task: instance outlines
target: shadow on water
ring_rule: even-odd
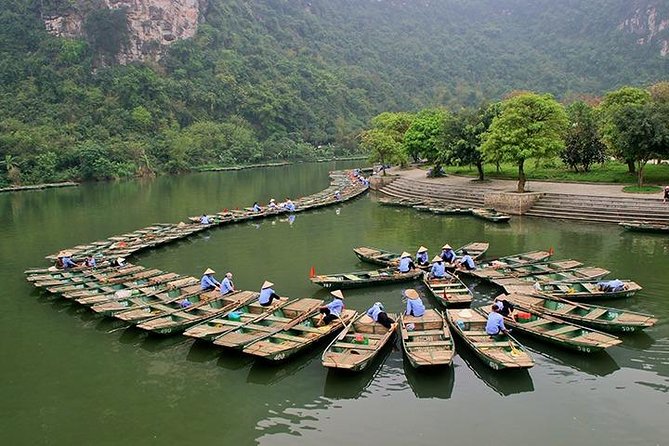
[[[169,335],[162,335],[151,333],[149,333],[141,343],[139,347],[149,352],[155,353],[173,349],[173,348],[191,343],[193,340],[187,337],[185,337],[179,334]]]
[[[623,334],[615,334],[622,339],[625,347],[630,348],[635,350],[644,351],[650,349],[657,340],[644,331],[638,331],[638,332]]]
[[[245,354],[240,351],[232,349],[223,349],[222,353],[217,347],[216,349],[220,354],[219,359],[217,362],[217,366],[229,370],[239,370],[244,368],[254,363],[255,359],[250,355]]]
[[[189,350],[186,359],[191,362],[200,363],[205,363],[217,359],[221,354],[221,350],[211,342],[196,339]]]
[[[386,346],[363,371],[355,372],[333,369],[328,368],[324,388],[324,396],[335,399],[355,399],[359,398],[379,374],[387,361],[389,356],[394,350],[392,347]]]
[[[282,361],[277,362],[265,360],[261,358],[256,358],[248,373],[246,383],[263,384],[261,385],[275,384],[286,378],[294,375],[308,366],[315,360],[320,361],[321,349],[308,349],[304,354]]]
[[[454,366],[440,366],[432,367],[414,368],[406,357],[403,357],[403,369],[409,385],[416,397],[421,398],[431,398],[448,399],[451,397],[454,386],[455,378]]]
[[[542,355],[560,364],[591,375],[600,376],[606,376],[620,369],[619,365],[616,362],[607,352],[600,352],[593,354],[585,354],[556,347],[549,344],[537,341],[526,336],[521,336],[522,343],[536,355]]]
[[[534,387],[533,382],[528,369],[512,370],[501,370],[497,371],[492,369],[478,358],[470,349],[463,346],[457,347],[457,353],[474,373],[479,378],[489,387],[501,396],[507,396],[527,392],[534,392]],[[460,344],[465,343],[462,340]]]

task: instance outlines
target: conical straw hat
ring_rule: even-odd
[[[341,290],[334,290],[336,291],[332,291],[330,294],[338,298],[343,299],[344,299],[344,296]]]
[[[203,274],[206,275],[211,274],[215,274],[215,271],[213,269],[209,268],[207,268],[204,272]]]
[[[262,289],[270,287],[274,285],[275,284],[269,281],[266,281],[262,284],[261,289]]]
[[[427,252],[429,250],[426,247],[422,246],[418,249],[417,253],[418,251],[419,253],[423,252]]]
[[[432,260],[432,262],[441,262],[444,260],[439,256],[435,256]]]
[[[404,293],[407,298],[412,299],[418,299],[419,295],[417,291],[414,289],[406,289]]]
[[[403,253],[402,251],[401,258],[407,257],[411,257],[411,254],[407,253],[409,252],[404,251]]]
[[[452,249],[452,248],[449,244],[445,244],[442,248],[443,249]]]

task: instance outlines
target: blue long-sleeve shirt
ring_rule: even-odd
[[[445,276],[445,267],[444,263],[440,262],[436,262],[432,265],[431,272],[432,276],[434,277],[441,278]]]
[[[333,301],[325,306],[329,309],[331,314],[336,316],[340,316],[342,311],[344,308],[344,304],[342,300],[336,297]]]
[[[428,256],[427,252],[420,252],[422,253],[417,253],[416,258],[416,262],[420,264],[423,264],[428,263]]]
[[[261,207],[257,204],[254,204],[253,209],[254,212],[259,212],[261,211]]]
[[[425,308],[423,303],[421,299],[407,299],[406,313],[404,314],[409,315],[413,314],[413,316],[420,317],[425,313]]]
[[[204,290],[213,287],[219,286],[220,284],[214,277],[208,274],[203,276],[201,280],[201,289]]]
[[[378,305],[373,305],[372,307],[367,310],[367,315],[371,317],[375,322],[378,322],[378,318],[379,314],[383,311]]]
[[[268,287],[269,288],[263,288],[260,292],[259,298],[258,302],[261,304],[267,304],[270,302],[270,298],[272,295],[276,295],[278,297],[273,289]]]
[[[69,257],[63,257],[62,260],[63,267],[66,268],[76,267],[76,263]]]
[[[495,335],[507,329],[504,325],[503,316],[500,314],[495,312],[491,312],[488,317],[486,325],[486,332],[490,335]]]
[[[400,259],[399,266],[398,268],[400,272],[404,273],[409,271],[411,263],[412,263],[411,258],[407,257],[404,257]]]
[[[285,209],[291,212],[295,211],[296,208],[293,202],[285,204]]]
[[[211,223],[209,219],[206,215],[204,215],[200,217],[200,223],[204,225],[210,224]]]
[[[476,268],[475,264],[473,260],[470,255],[466,255],[462,257],[461,262],[463,264],[468,268],[466,269],[472,270]]]
[[[220,287],[221,293],[223,295],[224,295],[234,291],[234,288],[231,280],[226,277],[222,280]]]
[[[446,249],[442,251],[440,255],[444,261],[444,262],[449,263],[453,263],[456,257],[455,252],[451,249]]]

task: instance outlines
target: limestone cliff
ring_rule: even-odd
[[[158,60],[167,46],[176,41],[194,36],[201,16],[208,0],[101,0],[94,2],[80,0],[68,3],[66,7],[53,8],[49,11],[43,11],[43,18],[47,30],[54,35],[65,37],[81,37],[87,34],[85,26],[87,16],[93,11],[101,8],[124,11],[127,28],[124,32],[126,36],[117,54],[114,55],[116,62],[123,64],[134,61]]]
[[[632,4],[633,8],[629,15],[619,24],[619,29],[625,32],[631,33],[637,36],[637,44],[642,45],[651,45],[658,48],[660,54],[664,57],[669,55],[669,11],[660,11],[656,2],[648,1],[637,1]]]

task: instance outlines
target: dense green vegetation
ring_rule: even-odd
[[[385,111],[475,107],[484,100],[495,101],[516,89],[547,91],[559,98],[598,94],[625,84],[645,86],[665,76],[669,63],[655,45],[637,46],[636,36],[623,33],[616,28],[638,6],[625,0],[506,0],[436,0],[428,1],[372,0],[210,0],[195,38],[174,43],[159,63],[114,65],[114,54],[128,42],[123,11],[100,10],[95,0],[3,0],[0,15],[0,186],[10,182],[28,183],[72,179],[94,180],[184,171],[200,165],[223,165],[281,159],[300,160],[354,153],[360,141],[358,134],[371,117]],[[85,37],[75,40],[54,38],[45,32],[40,14],[58,12],[73,5],[86,11]],[[474,128],[461,139],[460,148],[480,136]],[[669,12],[666,5],[658,4],[660,17]],[[426,141],[415,140],[416,148]]]

